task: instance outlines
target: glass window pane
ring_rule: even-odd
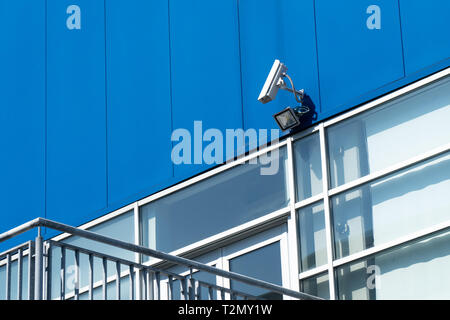
[[[131,243],[135,243],[134,226],[134,212],[132,210],[114,218],[88,229],[90,231],[116,239]],[[63,240],[63,242],[102,253],[129,260],[134,262],[134,253],[127,250],[121,249],[98,242],[75,236],[73,236]]]
[[[120,300],[130,300],[129,287],[129,276],[125,276],[120,278]],[[117,300],[116,289],[116,281],[114,280],[107,283],[107,300]],[[97,287],[93,288],[93,300],[103,300],[103,289],[101,285]],[[83,287],[83,292],[79,294],[79,300],[89,300],[89,292]],[[136,286],[135,288],[135,298],[136,296]],[[73,299],[68,300],[74,300]]]
[[[196,280],[201,281],[205,283],[212,284],[216,285],[216,275],[212,274],[208,272],[200,271],[193,273],[192,277]],[[178,279],[173,281],[173,286],[172,284],[173,292],[173,300],[181,300],[181,285],[179,280]],[[198,300],[209,300],[208,295],[209,295],[208,290],[208,288],[204,286],[201,286],[200,292],[201,290],[200,299]],[[217,300],[217,290],[213,289],[213,300]]]
[[[277,242],[234,258],[229,261],[230,271],[234,272],[282,286],[281,258],[280,253],[280,246],[279,242]],[[231,283],[231,288],[243,292],[266,299],[282,299],[282,295],[277,293],[271,292],[269,290],[245,284],[241,282],[232,280]]]
[[[288,196],[286,172],[286,151],[283,147],[280,151],[270,153],[272,163],[265,165],[261,165],[261,157],[257,164],[248,163],[232,168],[212,177],[141,207],[141,220],[143,231],[143,245],[152,248],[166,252],[170,252],[175,250],[272,212],[288,205]],[[261,168],[271,166],[274,170],[272,175],[262,174]]]
[[[324,209],[323,202],[311,205],[300,209],[297,212],[298,229],[299,239],[300,261],[301,271],[303,272],[327,263],[326,241],[325,224]]]
[[[403,300],[414,299],[450,299],[450,272],[450,232],[446,231],[423,240],[418,240],[411,244],[405,245],[371,257],[339,267],[336,271],[337,277],[338,294],[340,299],[399,299]]]
[[[336,187],[368,174],[448,143],[450,139],[450,130],[448,130],[448,119],[450,119],[450,77],[428,86],[388,103],[383,107],[371,110],[351,119],[342,122],[327,129],[330,164],[331,187]]]
[[[329,280],[328,273],[323,273],[318,275],[317,275],[300,281],[300,288],[301,292],[325,299],[330,299]]]
[[[297,192],[297,201],[299,201],[321,193],[322,191],[322,171],[320,149],[319,134],[315,134],[296,141],[294,145],[295,173]]]
[[[134,234],[134,211],[129,211],[119,216],[88,229],[90,231],[97,233],[116,239],[131,243],[135,243]],[[135,257],[133,252],[76,236],[73,236],[61,241],[79,247],[120,258],[130,261],[134,261]],[[61,285],[60,282],[60,271],[61,249],[53,245],[51,262],[52,266],[51,297],[55,298],[59,297]],[[74,251],[67,249],[66,252],[65,269],[66,275],[66,295],[74,290],[74,284],[76,268]],[[88,285],[89,277],[89,260],[88,255],[81,253],[79,255],[80,288]],[[103,279],[103,266],[101,258],[94,258],[94,282],[98,281]],[[107,266],[108,277],[116,274],[115,262],[108,261]],[[121,264],[121,271],[127,270],[127,266]]]
[[[208,252],[195,257],[189,257],[193,260],[198,262],[216,267],[216,264],[210,264],[214,261],[217,261],[221,256],[221,249]],[[193,277],[194,279],[212,284],[216,284],[216,275],[208,272],[203,271],[199,271],[193,270]],[[190,270],[186,266],[182,265],[175,265],[166,270],[172,273],[180,275],[185,275],[189,274]],[[180,281],[174,279],[173,284],[173,300],[181,300],[180,285]],[[201,300],[208,300],[208,291],[206,287],[201,287]],[[166,274],[162,276],[162,281],[167,281]],[[217,297],[216,289],[213,292],[213,296]]]
[[[207,272],[201,271],[199,271],[193,275],[193,278],[199,281],[210,284],[216,284],[216,275]],[[208,293],[208,288],[204,286],[201,286],[201,292],[200,299],[203,300],[208,300],[209,292]],[[213,299],[216,300],[217,298],[217,291],[213,289]]]
[[[382,244],[397,238],[450,219],[450,203],[447,198],[450,193],[450,152],[438,157],[391,175],[387,177],[340,194],[332,198],[331,202],[332,206],[336,256],[340,258],[371,247]]]

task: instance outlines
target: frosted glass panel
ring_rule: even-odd
[[[113,218],[87,230],[130,243],[134,243],[134,213],[132,210]],[[79,247],[120,258],[130,261],[134,261],[135,257],[134,252],[111,246],[95,241],[76,236],[72,236],[62,241],[62,242]],[[60,273],[61,249],[56,246],[52,247],[51,261],[52,269],[51,294],[52,298],[59,298],[61,288],[60,279]],[[73,290],[75,286],[75,274],[76,268],[74,251],[67,249],[65,261],[66,283],[66,294],[70,294]],[[89,260],[87,254],[79,253],[79,260],[80,282],[78,285],[79,289],[87,286],[89,282]],[[94,283],[103,279],[103,269],[102,260],[95,256],[93,261],[94,271]],[[116,271],[115,262],[108,261],[107,266],[107,272],[108,276],[114,276]],[[127,270],[127,266],[121,264],[121,271]]]
[[[314,204],[298,210],[297,214],[299,241],[300,259],[301,271],[303,272],[327,263],[326,241],[325,222],[323,201],[318,204]]]
[[[276,164],[277,169],[270,175],[262,174],[261,167],[269,167],[260,162],[243,164],[225,171],[219,174],[155,201],[141,207],[141,222],[143,229],[143,245],[166,252],[170,252],[257,218],[287,206],[289,202],[288,195],[286,171],[286,148],[282,148],[277,152],[272,154],[272,159]]]
[[[134,212],[132,210],[114,218],[88,229],[90,231],[116,239],[131,243],[135,243],[134,234]],[[134,253],[130,251],[111,246],[95,241],[76,236],[73,236],[63,240],[63,242],[102,253],[107,254],[129,260],[134,262]]]
[[[336,270],[339,299],[375,299],[379,300],[384,299],[450,299],[450,272],[450,232],[448,231],[424,240],[420,240],[372,257],[340,267]]]
[[[296,141],[294,145],[295,175],[297,190],[297,201],[302,200],[321,193],[322,191],[322,171],[320,149],[319,134],[315,134]]]
[[[369,184],[364,185],[333,197],[331,202],[332,206],[336,254],[339,258],[395,239],[434,225],[450,220],[450,205],[448,198],[450,191],[450,153],[448,153],[399,172]]]
[[[450,117],[450,77],[397,99],[380,108],[375,109],[331,127],[327,130],[329,145],[331,185],[335,187],[408,159],[437,147],[450,143],[450,130],[448,124]]]

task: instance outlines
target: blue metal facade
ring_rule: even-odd
[[[173,165],[170,157],[172,146],[170,136],[174,129],[185,128],[192,132],[194,120],[202,120],[203,129],[277,128],[271,116],[293,102],[291,95],[283,92],[271,103],[263,106],[256,100],[274,59],[278,58],[287,65],[297,87],[305,89],[316,116],[305,127],[398,88],[450,65],[450,30],[447,19],[450,6],[449,0],[350,0],[346,1],[306,0],[0,0],[0,170],[1,232],[38,216],[74,225],[78,225],[140,198],[163,189],[211,167],[207,165]],[[69,29],[66,24],[68,17],[67,8],[74,4],[81,8],[81,29]],[[381,8],[381,29],[369,29],[365,23],[371,14],[365,11],[372,4]]]

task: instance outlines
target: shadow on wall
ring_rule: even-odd
[[[290,134],[294,134],[301,131],[310,126],[317,120],[318,116],[318,114],[316,110],[316,107],[310,96],[305,93],[304,97],[303,98],[303,106],[308,107],[309,111],[305,114],[300,117],[300,120],[301,124],[297,127],[290,130]]]

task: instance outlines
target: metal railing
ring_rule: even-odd
[[[37,218],[0,235],[0,243],[34,228],[38,228],[38,234],[34,241],[30,241],[0,254],[0,267],[6,268],[4,286],[5,299],[11,299],[12,279],[11,271],[12,263],[17,264],[17,277],[15,297],[19,299],[24,299],[22,287],[24,284],[22,275],[24,268],[23,258],[27,257],[27,298],[36,300],[47,299],[78,299],[83,298],[94,299],[95,292],[102,292],[97,297],[106,300],[112,297],[108,292],[108,287],[115,287],[115,299],[122,299],[122,282],[128,281],[128,298],[132,300],[139,299],[174,299],[178,293],[174,291],[174,284],[177,280],[180,287],[179,298],[188,300],[205,299],[262,299],[260,297],[195,279],[193,275],[198,271],[202,271],[231,280],[237,281],[284,296],[296,299],[321,299],[314,296],[240,274],[224,270],[181,257],[171,255],[155,250],[63,224],[43,218]],[[40,232],[42,227],[48,228],[72,235],[102,243],[131,252],[145,255],[185,267],[190,273],[184,276],[165,270],[153,267],[66,243],[50,240],[44,241]],[[71,277],[73,288],[67,293],[67,285],[66,272],[68,252],[73,253],[74,267],[74,273]],[[80,270],[86,269],[81,267],[80,255],[87,257],[87,266],[88,280],[85,286],[80,285]],[[101,275],[99,280],[95,281],[95,265],[100,265]],[[59,293],[52,292],[55,275],[59,283]],[[114,266],[113,274],[109,276],[108,264]],[[57,260],[56,248],[59,252],[59,264]],[[167,284],[163,295],[163,282]],[[53,270],[56,265],[58,270]]]
[[[5,276],[4,282],[5,294],[4,298],[7,300],[11,299],[12,286],[16,286],[16,297],[19,301],[25,298],[29,299],[33,299],[34,295],[34,285],[35,281],[34,276],[34,272],[33,258],[30,258],[30,252],[33,256],[34,248],[34,241],[29,241],[25,243],[10,249],[0,254],[0,265],[3,265]],[[12,283],[12,269],[13,263],[17,263],[16,279],[15,283]],[[24,270],[27,274],[27,279],[24,279]],[[25,285],[25,290],[22,289]],[[25,263],[25,259],[28,261]]]

